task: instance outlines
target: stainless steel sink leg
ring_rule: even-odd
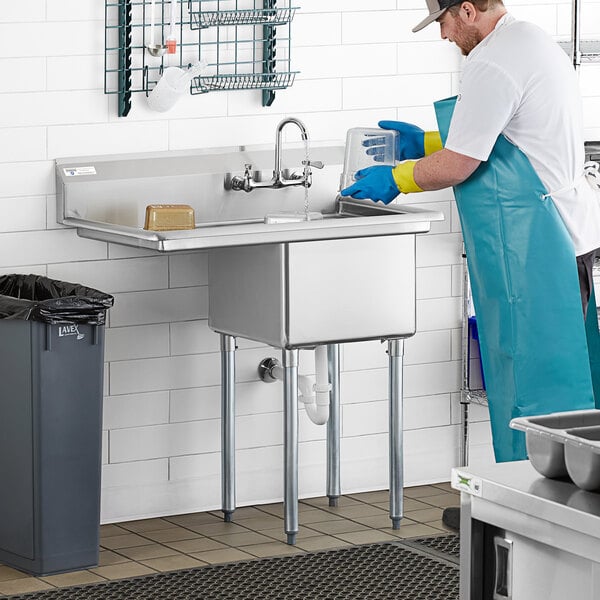
[[[330,406],[329,417],[327,425],[327,495],[329,499],[329,506],[338,506],[338,499],[341,494],[340,477],[340,383],[339,360],[339,344],[330,344],[328,347],[328,360],[329,380],[332,386],[330,394]]]
[[[390,517],[392,521],[393,529],[399,529],[403,513],[403,482],[404,478],[403,467],[403,367],[404,339],[389,339],[388,344],[389,369],[389,464],[390,498]]]
[[[284,512],[284,523],[287,536],[287,543],[291,545],[295,544],[298,530],[298,353],[297,349],[288,350],[284,349],[282,353],[282,359],[284,370]]]
[[[221,334],[220,338],[221,346],[221,436],[222,508],[225,522],[231,522],[236,506],[235,479],[235,358],[236,342],[235,337],[229,335]]]

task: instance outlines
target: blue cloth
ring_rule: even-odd
[[[495,456],[498,462],[521,460],[527,457],[524,433],[508,428],[511,418],[572,410],[595,408],[587,342],[580,296],[575,252],[569,235],[551,199],[543,198],[546,190],[526,156],[504,137],[500,135],[488,160],[482,163],[470,178],[454,188],[468,261],[474,307],[477,316],[480,348],[489,406]],[[445,143],[456,99],[451,98],[434,103],[443,143]]]

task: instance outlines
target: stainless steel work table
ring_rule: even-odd
[[[569,481],[548,479],[538,474],[528,461],[497,464],[488,468],[455,468],[452,473],[452,486],[461,491],[461,600],[498,600],[502,599],[523,600],[562,600],[569,598],[576,600],[592,600],[600,597],[600,494],[582,490]]]

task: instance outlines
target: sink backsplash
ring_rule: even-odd
[[[267,213],[275,211],[304,211],[305,187],[295,186],[284,189],[258,189],[248,192],[227,190],[226,179],[234,175],[242,175],[246,163],[252,164],[253,171],[259,171],[263,180],[272,177],[274,156],[272,147],[257,146],[193,151],[163,152],[56,159],[57,192],[57,220],[61,223],[70,218],[142,228],[144,223],[145,209],[148,204],[188,204],[194,208],[196,223],[200,226],[204,223],[263,219]],[[333,213],[344,159],[344,147],[342,143],[310,146],[310,161],[323,161],[325,168],[313,172],[313,184],[309,190],[310,210]],[[301,173],[305,152],[302,145],[286,144],[282,164],[283,169]]]

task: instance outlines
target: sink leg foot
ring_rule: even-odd
[[[329,507],[337,507],[339,498],[336,496],[334,497],[330,496],[329,499]]]
[[[392,518],[392,529],[395,530],[399,530],[401,525],[401,518]]]
[[[223,513],[223,520],[228,523],[233,521],[233,515],[234,511],[222,511]]]
[[[287,533],[287,544],[290,545],[295,545],[296,543],[296,538],[297,534],[295,533]]]

